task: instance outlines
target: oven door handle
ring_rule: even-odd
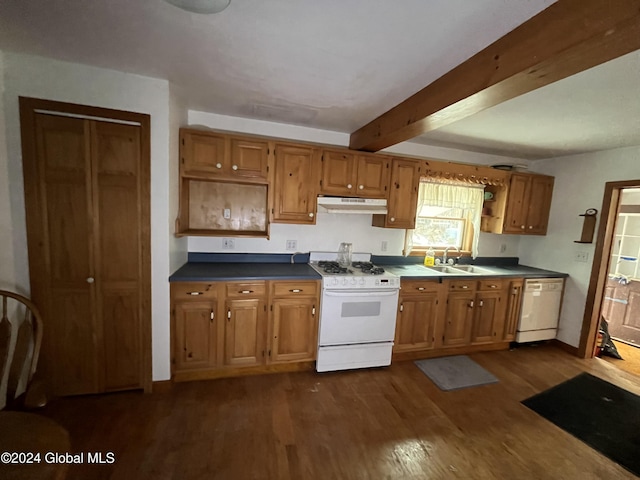
[[[380,297],[393,296],[398,294],[398,289],[392,289],[388,290],[384,288],[383,290],[367,291],[354,290],[346,291],[345,290],[339,291],[329,291],[325,290],[323,295],[331,297]]]

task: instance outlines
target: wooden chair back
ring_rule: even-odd
[[[0,322],[0,410],[8,405],[12,405],[21,394],[27,391],[37,367],[43,332],[43,321],[37,308],[28,298],[10,291],[0,290],[1,313]]]

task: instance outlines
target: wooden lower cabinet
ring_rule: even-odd
[[[433,349],[436,344],[436,323],[438,319],[443,287],[438,281],[402,281],[399,302],[394,347],[394,352],[404,352]]]
[[[215,345],[215,323],[216,301],[196,301],[188,302],[184,301],[175,304],[175,336],[174,359],[176,369],[185,370],[183,369],[204,368],[216,364],[215,356],[216,352]]]
[[[449,294],[447,298],[447,306],[445,315],[442,342],[442,347],[449,347],[465,345],[469,344],[471,340],[472,324],[474,317],[474,308],[475,293],[472,291],[457,291]]]
[[[176,381],[210,378],[302,368],[315,360],[317,348],[317,312],[319,303],[320,283],[315,280],[288,280],[284,281],[231,282],[175,282],[171,284],[172,318],[172,377]]]
[[[508,341],[514,341],[521,311],[522,296],[524,280],[522,279],[513,279],[510,282],[506,295],[506,302],[505,327],[503,333],[503,340]]]
[[[460,280],[445,280],[440,283],[436,280],[421,281],[409,280],[402,280],[399,301],[394,350],[394,356],[398,359],[409,358],[432,357],[486,350],[508,348],[508,342],[514,338],[519,315],[523,279],[485,278],[479,280],[471,278]]]
[[[271,328],[271,346],[267,360],[272,364],[308,361],[315,361],[317,350],[317,333],[318,327],[316,314],[318,302],[317,297],[301,297],[297,298],[276,298],[272,300],[272,320],[270,324]]]
[[[234,299],[226,301],[226,318],[224,322],[224,366],[256,366],[264,363],[265,355],[265,326],[266,308],[264,298],[251,298],[247,299]]]

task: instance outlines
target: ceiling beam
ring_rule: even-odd
[[[636,50],[640,50],[640,0],[559,0],[552,5],[401,103],[351,134],[349,147],[356,150],[377,151],[468,117],[483,110]]]

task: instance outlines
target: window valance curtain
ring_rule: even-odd
[[[455,183],[450,181],[444,182],[421,180],[418,193],[417,211],[419,215],[424,206],[455,208],[463,209],[466,220],[470,222],[473,226],[473,233],[471,253],[473,258],[477,257],[482,207],[484,196],[484,185]],[[405,251],[408,255],[412,247],[412,242],[413,230],[408,230],[406,237]]]

